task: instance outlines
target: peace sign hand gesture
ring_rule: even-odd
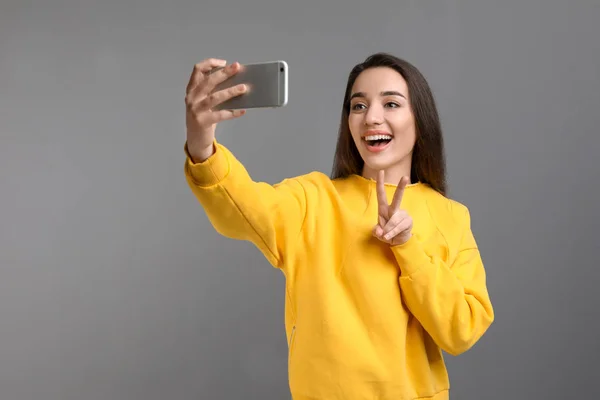
[[[402,244],[409,240],[412,234],[413,221],[410,215],[404,210],[400,209],[400,206],[406,185],[408,184],[409,180],[406,176],[402,177],[395,192],[391,205],[388,204],[384,183],[384,170],[378,172],[377,183],[378,213],[378,223],[374,228],[373,234],[380,240],[393,246]]]

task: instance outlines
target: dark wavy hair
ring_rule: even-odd
[[[370,68],[381,67],[389,67],[400,73],[408,85],[410,106],[414,115],[416,132],[416,141],[413,151],[411,169],[411,182],[421,182],[427,184],[440,193],[446,195],[447,190],[445,156],[441,125],[435,101],[428,83],[420,71],[411,63],[387,53],[377,53],[370,56],[353,68],[349,75],[344,96],[338,136],[333,165],[332,179],[344,178],[353,174],[361,175],[364,163],[352,138],[349,127],[348,121],[350,110],[350,99],[352,87],[359,74]]]

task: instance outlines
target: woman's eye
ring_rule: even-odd
[[[366,105],[365,105],[361,103],[357,103],[351,106],[351,110],[362,110],[366,109]],[[399,108],[400,106],[398,103],[394,102],[387,102],[389,103],[385,103],[384,107],[391,108]]]

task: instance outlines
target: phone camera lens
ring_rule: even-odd
[[[280,71],[283,72],[284,72],[284,67],[280,67]]]

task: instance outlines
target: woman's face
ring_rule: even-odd
[[[385,67],[378,67],[365,70],[358,76],[352,88],[349,118],[349,128],[354,141],[365,164],[362,176],[375,179],[378,171],[382,169],[386,171],[386,182],[398,183],[402,176],[410,176],[410,170],[412,153],[416,138],[416,133],[413,113],[410,106],[408,88],[405,80],[398,72],[391,68]]]

